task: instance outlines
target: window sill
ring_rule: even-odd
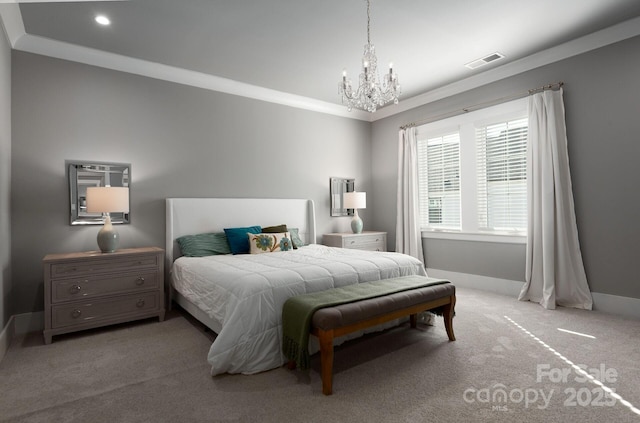
[[[478,233],[464,232],[449,230],[423,230],[421,233],[422,238],[437,239],[442,239],[466,241],[488,242],[501,243],[526,244],[527,239],[526,235],[518,234],[510,234],[506,233],[502,234],[498,233]]]

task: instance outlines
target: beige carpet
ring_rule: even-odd
[[[480,291],[459,288],[454,329],[458,341],[448,342],[441,318],[437,318],[436,325],[410,330],[407,325],[356,340],[335,349],[334,396],[322,396],[318,356],[314,356],[311,371],[305,373],[282,368],[250,376],[238,375],[210,376],[206,357],[213,335],[179,312],[172,312],[163,323],[151,320],[56,337],[52,345],[44,345],[40,333],[16,339],[0,365],[0,422],[436,422],[631,422],[640,420],[634,410],[640,408],[640,322],[595,312],[567,309],[548,311],[537,305]],[[572,370],[571,363],[584,365],[605,387],[594,383]],[[559,328],[591,335],[594,339],[562,331]],[[612,389],[621,397],[610,398],[608,390]]]

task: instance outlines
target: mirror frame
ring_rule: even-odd
[[[354,212],[353,209],[349,209],[343,208],[343,194],[346,192],[351,192],[355,190],[355,178],[350,178],[330,177],[330,216],[334,217],[343,216],[353,216]]]
[[[102,225],[104,221],[102,213],[88,213],[81,209],[86,206],[83,193],[86,195],[86,187],[93,186],[122,186],[131,188],[131,165],[127,163],[119,163],[92,161],[83,161],[65,160],[65,167],[69,190],[69,197],[70,225]],[[110,213],[112,224],[126,224],[130,223],[130,212],[128,213]]]

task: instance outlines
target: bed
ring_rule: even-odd
[[[284,302],[291,296],[352,284],[415,274],[426,275],[423,264],[415,258],[399,253],[350,250],[317,245],[314,201],[306,199],[168,198],[166,202],[166,274],[170,301],[174,301],[217,334],[208,354],[212,374],[231,373],[252,374],[282,366],[286,361],[281,349],[282,339],[281,313]],[[180,236],[207,233],[219,233],[228,228],[258,225],[264,227],[286,224],[288,228],[296,228],[301,239],[306,246],[293,250],[261,254],[218,255],[203,257],[182,257],[177,240]],[[318,346],[311,346],[311,351],[316,351]]]

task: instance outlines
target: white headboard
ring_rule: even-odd
[[[179,236],[213,232],[222,232],[224,228],[259,225],[263,227],[284,224],[292,228],[298,228],[301,239],[306,243],[316,243],[315,211],[313,200],[305,199],[273,199],[265,198],[261,199],[239,198],[166,198],[166,257],[168,270],[175,259],[180,257],[180,251],[176,240]]]

